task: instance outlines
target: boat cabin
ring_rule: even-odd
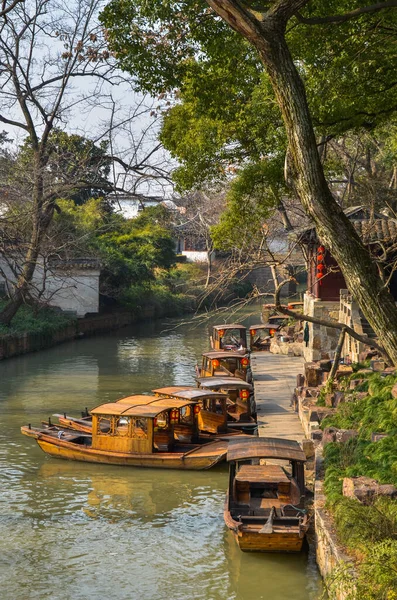
[[[238,420],[249,421],[251,417],[256,421],[256,404],[254,398],[253,386],[247,382],[237,377],[205,377],[198,379],[198,384],[200,388],[207,390],[220,391],[226,393],[233,404],[227,407],[229,416],[234,420]]]
[[[234,376],[249,382],[251,381],[252,377],[250,366],[250,360],[248,354],[244,354],[234,351],[215,351],[211,352],[205,353],[202,356],[202,365],[200,370],[197,366],[196,373],[198,377],[217,377]]]
[[[225,523],[233,532],[242,551],[254,551],[271,552],[278,551],[295,552],[301,550],[304,536],[308,526],[306,512],[303,507],[305,498],[304,471],[305,454],[296,441],[272,438],[245,439],[229,441],[227,457],[229,464],[229,485],[225,508]]]
[[[245,349],[247,348],[246,329],[243,325],[237,324],[224,324],[222,325],[217,325],[213,326],[212,336],[210,338],[212,350],[234,350]]]
[[[274,323],[259,324],[250,326],[249,330],[250,346],[250,350],[254,352],[261,351],[270,351],[270,346],[271,340],[279,330],[281,326]]]
[[[295,506],[300,506],[304,500],[305,493],[304,476],[304,464],[307,458],[297,441],[262,437],[239,441],[234,440],[229,443],[227,458],[230,468],[230,476],[229,480],[231,487],[230,506],[238,505],[254,513],[273,506],[280,507],[285,504],[291,503]]]
[[[170,399],[170,401],[178,401],[183,402],[188,400],[196,404],[194,411],[197,423],[197,427],[200,432],[205,432],[215,434],[227,432],[227,420],[228,416],[227,409],[227,402],[228,398],[227,394],[219,391],[205,390],[194,387],[169,387],[156,389],[152,392],[159,396],[164,396]]]
[[[159,451],[170,451],[175,443],[174,429],[184,419],[183,410],[187,409],[193,413],[196,401],[159,398],[152,396],[145,396],[149,400],[144,404],[129,403],[127,398],[114,403],[103,404],[91,410],[92,420],[92,449],[113,452],[147,454]]]

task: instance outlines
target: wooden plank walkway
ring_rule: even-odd
[[[251,353],[251,361],[256,402],[258,416],[259,436],[293,439],[300,443],[305,436],[298,415],[293,410],[290,405],[292,395],[296,386],[296,375],[303,372],[304,361],[302,357],[291,357],[263,352]]]

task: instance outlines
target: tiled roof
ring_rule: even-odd
[[[365,244],[372,244],[377,242],[390,243],[397,241],[397,221],[389,218],[383,218],[381,219],[377,219],[370,221],[352,221],[353,224],[358,234]]]

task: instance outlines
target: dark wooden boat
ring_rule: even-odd
[[[211,348],[214,350],[237,351],[246,351],[247,346],[246,333],[246,327],[239,324],[223,324],[213,326],[212,333],[210,337]]]
[[[252,377],[249,354],[247,353],[235,351],[214,351],[202,354],[202,364],[201,369],[196,365],[196,374],[197,378],[210,377],[226,377],[230,376],[237,377],[251,383]]]
[[[211,390],[226,393],[231,402],[227,403],[228,423],[228,427],[239,429],[248,434],[257,434],[257,414],[253,386],[247,382],[237,377],[204,377],[197,380],[199,387],[205,390]]]
[[[250,326],[249,331],[250,344],[249,345],[251,352],[266,351],[270,350],[271,339],[275,336],[276,332],[281,329],[281,325],[274,323],[264,323]]]
[[[297,552],[301,550],[308,525],[308,521],[304,506],[305,493],[304,480],[304,468],[305,456],[297,441],[273,438],[247,438],[230,441],[227,456],[229,464],[229,486],[225,503],[224,517],[226,525],[232,531],[241,550],[246,551],[271,552]]]
[[[103,404],[91,410],[92,420],[92,434],[67,429],[43,427],[34,429],[30,425],[20,428],[23,434],[34,438],[43,451],[54,457],[87,462],[126,466],[200,470],[209,468],[226,459],[227,441],[217,440],[207,444],[179,444],[175,442],[173,427],[178,420],[179,410],[187,405],[192,407],[197,403],[189,401],[178,402],[174,399],[156,398],[153,402],[143,405],[131,405],[122,402]]]

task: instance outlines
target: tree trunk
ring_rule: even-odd
[[[271,81],[285,125],[294,173],[294,185],[298,196],[307,214],[313,219],[320,239],[333,255],[340,267],[349,288],[393,363],[397,366],[397,309],[393,298],[383,283],[367,249],[360,240],[353,226],[333,197],[325,178],[319,155],[303,82],[296,68],[285,39],[285,31],[289,18],[300,8],[306,4],[307,0],[280,1],[260,17],[235,0],[207,0],[208,4],[235,30],[244,36],[257,50]]]
[[[269,44],[266,51],[260,49],[261,58],[271,79],[286,127],[289,143],[289,147],[296,175],[295,183],[296,191],[307,214],[313,219],[320,239],[333,255],[340,267],[349,288],[393,363],[397,365],[397,309],[393,298],[383,283],[367,249],[360,240],[352,224],[334,199],[326,182],[319,156],[303,83],[295,67],[284,37],[284,33],[272,31],[268,39]]]
[[[24,301],[32,281],[40,251],[41,243],[43,236],[47,229],[51,221],[53,213],[53,206],[51,203],[43,208],[43,179],[42,175],[45,164],[45,158],[44,161],[38,151],[35,158],[36,175],[33,192],[32,229],[29,245],[24,261],[22,270],[15,285],[15,290],[10,300],[3,309],[0,314],[0,323],[8,326]]]

